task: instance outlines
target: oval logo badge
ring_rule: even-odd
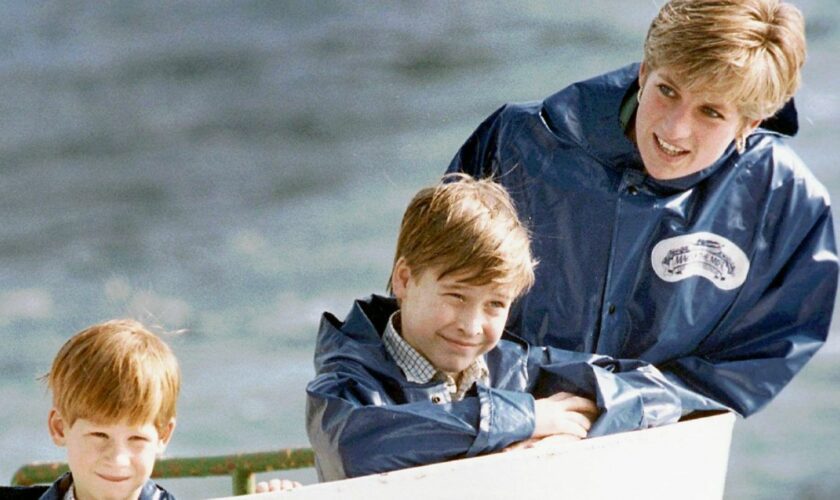
[[[707,279],[720,289],[731,290],[741,286],[745,280],[750,264],[746,255],[736,244],[721,236],[706,232],[698,232],[662,240],[656,244],[651,253],[651,264],[658,277],[667,282],[677,282],[693,276],[699,276]]]

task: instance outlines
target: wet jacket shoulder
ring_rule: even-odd
[[[531,343],[643,362],[659,367],[669,381],[664,388],[633,371],[631,384],[649,408],[664,408],[665,401],[678,393],[678,414],[701,410],[728,409],[747,416],[768,403],[825,342],[837,287],[837,260],[830,204],[826,190],[790,148],[783,133],[797,130],[795,106],[791,103],[752,134],[742,155],[731,144],[719,160],[699,173],[662,182],[647,176],[635,145],[625,137],[618,114],[625,97],[637,91],[638,65],[632,65],[567,87],[542,101],[505,105],[489,116],[463,145],[448,170],[495,177],[508,188],[523,219],[531,226],[534,252],[540,262],[534,287],[512,310],[508,328]],[[654,412],[647,415],[647,425],[658,425],[672,420]]]
[[[478,383],[461,402],[434,404],[435,396],[446,390],[442,383],[416,384],[407,381],[386,350],[380,336],[388,319],[397,307],[393,299],[373,296],[369,299],[357,301],[343,323],[328,313],[324,315],[317,341],[315,357],[316,377],[307,385],[307,429],[321,480],[331,480],[393,470],[497,451],[510,444],[531,437],[534,429],[534,397],[545,397],[560,391],[582,394],[595,400],[603,414],[596,425],[613,431],[638,428],[644,417],[643,400],[622,389],[627,383],[616,374],[641,371],[664,384],[664,376],[654,368],[632,361],[614,360],[608,357],[548,348],[531,348],[526,341],[513,337],[502,341],[485,356],[491,379],[488,387]]]

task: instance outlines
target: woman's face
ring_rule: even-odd
[[[744,127],[745,122],[733,103],[716,101],[710,95],[690,91],[666,67],[650,70],[642,65],[640,76],[642,90],[634,127],[634,138],[648,174],[657,179],[664,180],[687,176],[708,167],[721,156],[727,147],[739,133],[746,133],[757,126],[757,121]]]

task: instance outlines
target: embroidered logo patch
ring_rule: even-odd
[[[735,289],[743,284],[749,269],[750,263],[744,252],[730,240],[716,234],[705,232],[699,232],[661,240],[656,244],[651,253],[651,264],[658,277],[667,282],[677,282],[693,276],[699,276],[707,279],[720,289],[725,290]]]

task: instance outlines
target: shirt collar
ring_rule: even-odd
[[[395,321],[399,319],[399,310],[390,316],[382,336],[385,347],[388,352],[402,371],[409,382],[423,384],[436,380],[444,381],[454,401],[461,400],[474,383],[479,382],[489,385],[489,372],[484,356],[480,356],[464,370],[455,377],[437,369],[426,358],[403,339],[394,326]]]
[[[634,92],[629,92],[622,103],[619,115],[619,121],[622,129],[626,136],[628,128],[633,121],[633,117],[638,107],[638,93]]]
[[[396,329],[394,323],[399,317],[399,311],[396,311],[390,316],[382,337],[387,351],[393,358],[406,377],[409,382],[416,383],[427,383],[433,379],[438,370],[421,354],[403,339]]]

